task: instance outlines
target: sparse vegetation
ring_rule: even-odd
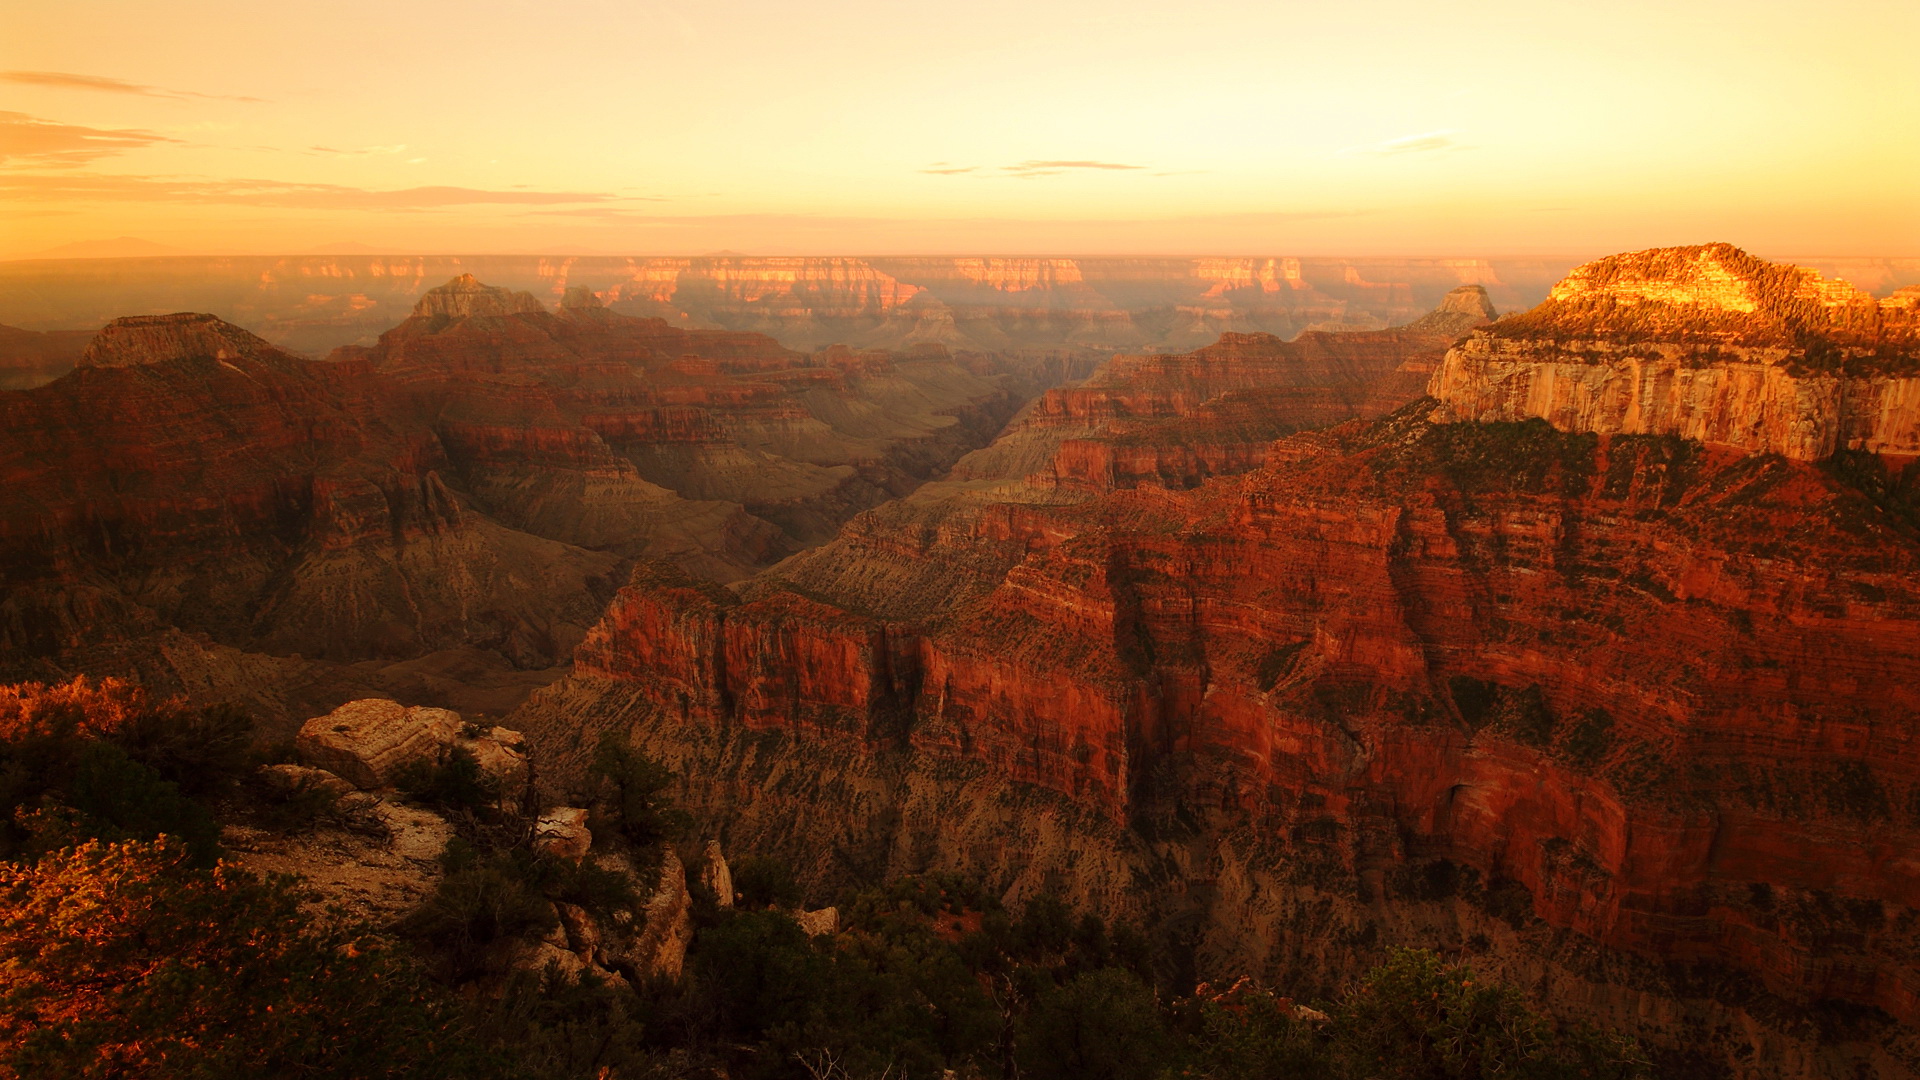
[[[246,766],[252,721],[243,713],[227,707],[194,708],[175,700],[155,701],[140,688],[110,679],[97,683],[78,678],[61,686],[30,683],[0,688],[0,858],[24,859],[89,840],[120,841],[174,835],[201,865],[210,865],[218,853],[218,831],[204,798],[231,786]]]
[[[638,749],[610,735],[597,746],[590,771],[597,784],[594,800],[593,830],[597,836],[604,831],[618,835],[637,848],[657,843],[685,824],[685,814],[673,806],[667,793],[674,774]]]
[[[457,1010],[423,982],[406,954],[367,930],[311,919],[300,910],[301,895],[289,879],[262,880],[230,865],[200,868],[189,850],[172,840],[87,844],[44,855],[32,864],[0,868],[0,1061],[0,1077],[229,1077],[295,1075],[318,1077],[483,1077],[501,1072],[496,1061],[471,1040]]]

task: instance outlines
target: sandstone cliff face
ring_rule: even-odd
[[[1215,344],[1181,355],[1119,356],[1081,384],[1047,391],[992,446],[961,461],[952,472],[957,479],[1026,478],[1066,499],[1073,490],[1095,491],[1150,482],[1190,488],[1211,476],[1232,475],[1260,465],[1272,440],[1292,432],[1388,412],[1419,395],[1422,378],[1460,334],[1491,319],[1492,308],[1483,288],[1476,285],[1454,289],[1435,311],[1403,329],[1338,333],[1310,332],[1289,343],[1269,334],[1226,333]]]
[[[1880,302],[1842,282],[1828,281],[1811,271],[1765,263],[1725,245],[1615,256],[1577,269],[1539,308],[1474,335],[1450,352],[1428,388],[1456,417],[1477,420],[1546,419],[1562,430],[1638,434],[1667,434],[1807,461],[1823,459],[1841,448],[1904,456],[1920,455],[1920,324],[1903,295]]]
[[[0,565],[5,575],[0,663],[20,676],[79,670],[150,675],[159,689],[251,697],[250,682],[299,697],[327,665],[396,661],[462,648],[486,650],[501,667],[544,668],[566,655],[595,614],[618,559],[517,532],[479,514],[447,482],[450,461],[434,433],[411,420],[365,363],[323,364],[294,357],[207,315],[130,319],[103,332],[78,370],[48,386],[1,395]]]
[[[46,679],[73,672],[137,676],[164,691],[250,701],[266,715],[288,721],[360,696],[396,695],[495,714],[558,672],[633,557],[669,560],[704,576],[732,580],[829,535],[844,517],[903,493],[994,433],[1030,385],[998,365],[935,354],[801,357],[758,335],[684,329],[614,314],[578,292],[555,314],[528,297],[462,277],[426,294],[415,314],[372,349],[344,350],[327,363],[301,359],[208,314],[118,319],[94,340],[73,374],[30,392],[0,394],[0,574],[0,671]]]
[[[443,310],[478,287],[469,277],[429,292],[411,318],[385,335],[374,349],[342,351],[401,384],[419,415],[435,429],[470,490],[492,514],[518,527],[563,541],[682,562],[712,576],[734,577],[830,535],[845,517],[902,493],[991,436],[1018,403],[1005,370],[984,377],[955,363],[943,352],[899,358],[877,353],[860,360],[847,350],[805,358],[755,334],[685,330],[608,311],[590,291],[574,290],[558,314],[535,307],[452,318]]]
[[[683,771],[688,799],[743,839],[803,855],[822,885],[885,871],[970,868],[1016,894],[1060,886],[1089,902],[1196,929],[1195,963],[1214,971],[1258,970],[1309,987],[1354,971],[1388,941],[1472,949],[1576,1011],[1634,1030],[1674,1061],[1703,1057],[1750,1076],[1914,1075],[1920,1062],[1919,938],[1920,773],[1913,768],[1920,642],[1920,544],[1892,486],[1849,486],[1846,470],[1655,435],[1555,431],[1545,423],[1435,423],[1437,403],[1422,399],[1388,416],[1276,439],[1242,476],[1201,476],[1190,486],[1132,482],[1063,441],[1053,457],[1094,478],[1075,490],[1033,483],[1018,468],[969,472],[850,522],[837,539],[728,592],[651,569],[636,576],[582,645],[572,677],[537,695],[516,720],[560,760],[581,730],[624,730]],[[1083,425],[1085,444],[1125,445],[1101,426],[1175,419],[1194,430],[1231,420],[1181,397],[1210,379],[1232,384],[1207,406],[1269,391],[1237,355],[1266,345],[1233,338],[1205,354],[1114,363],[1090,388],[1049,395],[984,458],[1048,424]],[[1819,1004],[1857,1018],[1816,1031],[1792,1018]]]

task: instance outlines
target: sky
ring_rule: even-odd
[[[194,254],[282,254],[340,248],[397,253],[1102,254],[1585,255],[1725,239],[1766,255],[1920,256],[1920,4],[1910,0],[1706,0],[1436,3],[1431,0],[970,0],[966,3],[557,0],[0,0],[0,259],[125,235]]]

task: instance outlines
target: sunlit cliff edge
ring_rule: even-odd
[[[1881,300],[1805,268],[1763,262],[1728,244],[1615,255],[1580,267],[1552,290],[1545,304],[1471,335],[1450,352],[1428,386],[1451,418],[1486,421],[1544,418],[1563,431],[1678,436],[1811,462],[1844,448],[1905,457],[1920,454],[1920,286],[1908,286]]]

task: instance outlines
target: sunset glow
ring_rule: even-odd
[[[1281,3],[981,2],[965,5],[614,2],[245,3],[9,0],[0,52],[0,257],[20,258],[61,245],[129,235],[187,253],[522,251],[823,253],[976,252],[1598,253],[1719,238],[1769,253],[1895,255],[1920,249],[1920,6],[1904,0],[1578,4]]]

